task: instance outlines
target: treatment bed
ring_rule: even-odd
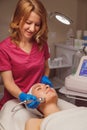
[[[41,130],[54,130],[52,129],[58,130],[59,127],[61,130],[65,130],[64,127],[68,130],[77,130],[77,129],[73,129],[73,127],[75,122],[74,118],[75,118],[77,122],[77,120],[76,116],[78,117],[78,121],[80,120],[81,123],[80,116],[82,120],[82,126],[84,125],[83,129],[78,129],[80,130],[87,130],[87,109],[84,107],[78,107],[74,105],[71,103],[65,101],[61,99],[59,99],[58,102],[58,104],[61,110],[60,112],[56,113],[53,114],[44,119],[41,125]],[[34,109],[33,112],[32,110],[25,109],[25,107],[21,105],[17,108],[17,111],[12,112],[13,107],[19,103],[18,100],[11,100],[9,101],[5,104],[0,112],[0,130],[24,130],[25,124],[25,123],[27,120],[28,119],[32,116],[33,117],[39,117],[40,115],[41,114],[36,111],[36,113]],[[68,123],[69,122],[71,126],[72,124],[72,128],[72,129],[67,128]],[[31,110],[32,112],[31,114]],[[75,115],[74,113],[75,111]],[[84,116],[84,120],[83,118]],[[73,121],[74,119],[74,122]],[[62,127],[64,128],[61,128]]]

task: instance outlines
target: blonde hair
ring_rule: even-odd
[[[28,18],[31,12],[33,11],[40,16],[41,20],[41,25],[40,29],[34,37],[34,40],[40,45],[41,45],[47,41],[47,35],[48,31],[47,22],[47,13],[45,8],[42,3],[38,0],[19,0],[19,2],[17,4],[12,20],[10,24],[11,37],[13,41],[17,44],[19,44],[19,43],[21,39],[19,33],[20,35],[19,26],[19,25],[22,19],[22,26],[23,26],[25,22]]]

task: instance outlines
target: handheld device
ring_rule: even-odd
[[[17,107],[22,104],[26,105],[32,102],[34,100],[26,100],[24,101],[19,103],[15,106],[12,108],[11,112],[15,112],[19,110],[20,108]],[[44,103],[45,102],[45,98],[39,98],[37,99],[40,103]]]

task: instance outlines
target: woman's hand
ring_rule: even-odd
[[[26,101],[26,102],[30,100],[31,102],[27,104],[27,107],[30,108],[34,109],[37,108],[40,103],[37,99],[36,96],[35,96],[31,94],[27,94],[22,92],[22,93],[19,94],[19,98],[21,102]]]
[[[46,76],[42,76],[41,83],[43,83],[49,85],[51,87],[53,87],[53,85],[49,78]]]

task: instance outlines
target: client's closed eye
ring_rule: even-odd
[[[40,86],[39,88],[35,89],[38,91],[41,90]]]

